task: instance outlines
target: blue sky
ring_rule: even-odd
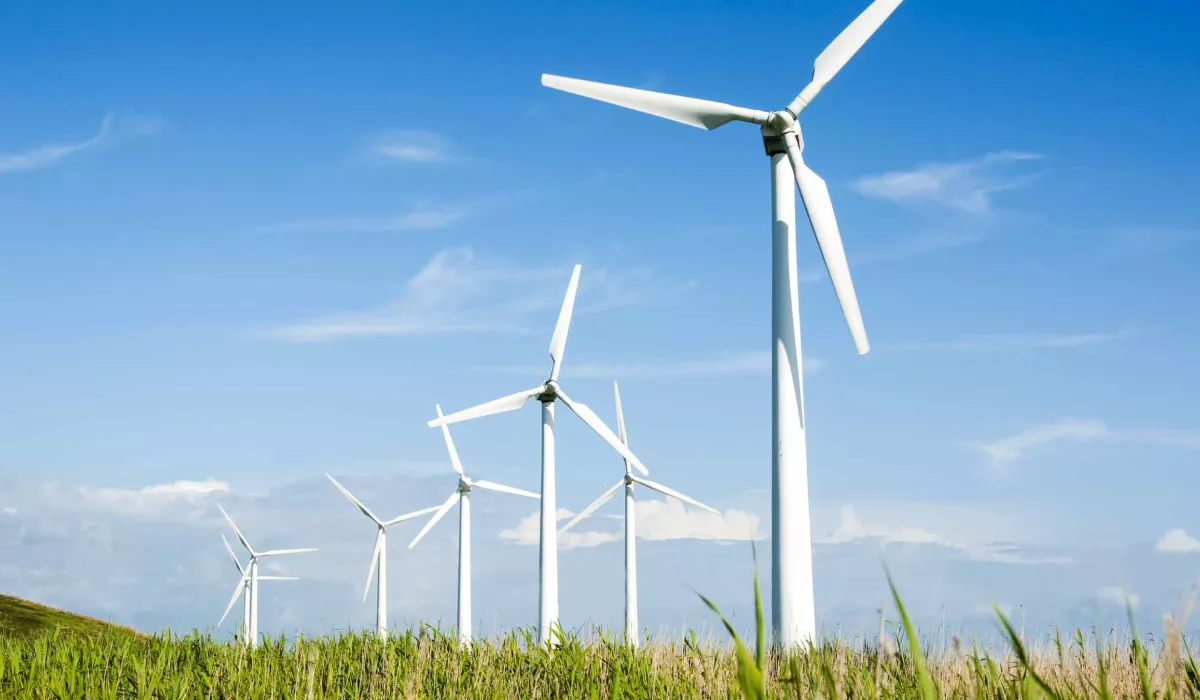
[[[809,79],[812,60],[864,5],[844,3],[427,5],[204,5],[4,3],[0,8],[0,63],[0,140],[0,473],[7,480],[22,567],[3,574],[8,589],[145,624],[206,625],[226,586],[181,588],[196,612],[173,617],[120,591],[99,554],[86,591],[70,595],[31,574],[66,566],[71,537],[37,549],[38,504],[67,522],[160,540],[167,520],[207,550],[182,568],[221,567],[214,499],[277,513],[259,526],[282,542],[316,505],[293,494],[316,488],[332,513],[349,509],[319,475],[354,474],[397,512],[434,503],[451,484],[441,438],[424,425],[437,401],[450,411],[534,384],[549,368],[546,346],[572,263],[584,264],[580,300],[563,371],[564,386],[612,421],[611,380],[620,379],[632,443],[655,477],[721,509],[725,518],[697,525],[691,513],[660,511],[663,556],[739,561],[710,584],[742,596],[748,548],[716,544],[768,532],[769,434],[767,164],[755,129],[736,124],[708,133],[541,88],[542,71],[773,109],[784,106]],[[807,163],[829,182],[873,348],[857,358],[810,235],[799,240],[811,479],[818,550],[818,609],[856,620],[880,598],[878,541],[914,586],[961,601],[961,614],[1007,593],[1049,618],[1143,573],[1145,606],[1164,604],[1197,573],[1200,433],[1196,266],[1200,256],[1194,116],[1200,106],[1200,10],[1192,3],[907,1],[803,114]],[[537,487],[537,412],[532,408],[456,429],[464,461],[497,480]],[[560,505],[577,510],[618,476],[619,462],[583,426],[568,423],[560,435]],[[477,518],[476,554],[504,559],[536,550],[519,544],[523,503]],[[644,579],[647,620],[678,625],[668,600],[687,590],[669,577]],[[571,622],[569,556],[619,568],[620,544],[604,541],[564,553],[564,613]],[[315,560],[306,574],[359,588],[363,573]],[[429,567],[452,567],[452,525],[431,547]],[[875,576],[861,598],[834,601],[846,577]],[[988,589],[970,566],[1002,567],[1009,591]],[[130,577],[161,581],[165,565],[130,559]],[[513,573],[512,599],[528,600],[532,624],[534,579]],[[1058,599],[1039,582],[1067,580]],[[617,532],[620,523],[596,521],[594,532]],[[199,486],[143,491],[186,480]]]

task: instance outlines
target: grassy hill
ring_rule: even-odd
[[[97,635],[115,632],[135,636],[141,635],[131,628],[49,607],[18,598],[0,594],[0,637],[31,638],[52,632],[56,629],[78,634]]]

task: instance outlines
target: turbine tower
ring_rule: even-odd
[[[250,585],[249,574],[237,558],[223,533],[221,538],[227,551],[240,575],[240,579],[234,590],[233,597],[217,625],[219,628],[239,597],[243,597],[243,610],[242,627],[240,633],[240,637],[243,643],[249,644],[250,598]],[[258,580],[296,580],[298,577],[288,576],[261,575]]]
[[[384,640],[387,636],[387,572],[386,531],[388,527],[435,511],[439,507],[435,506],[401,515],[388,521],[382,521],[359,500],[346,489],[327,472],[326,476],[341,493],[367,517],[377,525],[377,533],[363,596],[364,603],[369,592],[372,580],[378,568],[376,626],[378,637]]]
[[[803,397],[795,240],[795,193],[790,181],[795,180],[858,353],[867,354],[869,345],[826,183],[805,164],[798,115],[895,10],[902,0],[875,0],[816,58],[812,80],[786,108],[771,113],[727,104],[544,74],[542,85],[709,130],[733,121],[760,125],[766,153],[771,158],[772,284],[772,598],[773,630],[776,642],[788,648],[815,639],[815,615]]]
[[[626,458],[624,465],[624,477],[561,528],[559,532],[565,532],[590,515],[610,499],[624,486],[625,496],[625,591],[626,595],[625,618],[625,643],[635,647],[639,644],[639,635],[637,592],[634,484],[640,484],[666,495],[719,515],[719,511],[668,487],[633,474],[630,463]],[[614,390],[619,436],[623,444],[628,444],[618,385],[614,381]]]
[[[250,555],[244,576],[248,579],[249,605],[248,609],[249,617],[249,622],[246,626],[246,633],[250,647],[256,647],[258,643],[258,582],[267,578],[258,573],[258,560],[264,557],[313,552],[318,551],[314,548],[284,549],[256,552],[250,545],[223,507],[218,504],[218,508],[224,518],[233,530],[239,541]],[[229,610],[236,601],[240,591],[235,591],[225,612],[226,616]]]
[[[539,643],[553,643],[553,629],[559,625],[558,592],[555,463],[555,420],[554,403],[559,400],[606,442],[644,474],[649,472],[642,463],[587,405],[573,400],[562,389],[558,381],[582,266],[575,265],[549,348],[552,364],[549,378],[542,385],[429,421],[430,428],[521,408],[529,399],[536,398],[542,405],[542,469],[539,548]]]
[[[459,534],[459,554],[457,622],[460,641],[467,643],[472,639],[471,584],[471,555],[470,492],[474,488],[506,493],[539,499],[539,494],[489,481],[472,479],[465,474],[448,426],[443,423],[441,427],[451,461],[451,466],[458,476],[458,483],[455,489],[441,506],[430,509],[437,511],[408,545],[413,548],[449,510],[458,504],[460,521]],[[436,409],[439,418],[443,417],[441,407],[437,404]]]

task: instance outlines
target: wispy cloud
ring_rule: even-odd
[[[1117,607],[1123,608],[1128,604],[1131,608],[1136,608],[1140,605],[1141,599],[1139,595],[1128,591],[1118,586],[1106,586],[1098,589],[1095,594],[1097,602]]]
[[[1158,253],[1178,248],[1200,241],[1200,230],[1152,226],[1136,226],[1104,230],[1100,232],[1101,243],[1098,251],[1102,254],[1122,256]]]
[[[392,233],[433,230],[446,228],[473,215],[478,209],[477,204],[461,203],[421,207],[397,216],[387,217],[359,217],[328,219],[300,220],[260,226],[255,230],[261,233]]]
[[[1156,428],[1148,428],[1128,430],[1112,430],[1101,420],[1068,418],[1057,422],[1024,430],[1014,435],[987,443],[974,445],[990,456],[993,467],[1002,468],[1023,458],[1028,450],[1045,445],[1064,441],[1080,443],[1101,442],[1119,442],[1200,449],[1200,433],[1192,431]]]
[[[978,445],[979,449],[987,453],[991,458],[993,465],[998,467],[1019,460],[1028,449],[1056,442],[1065,441],[1083,442],[1104,439],[1109,435],[1108,427],[1101,421],[1081,419],[1066,419],[1052,424],[1031,428],[1005,438]]]
[[[971,245],[984,241],[989,237],[982,231],[975,232],[929,232],[903,238],[890,244],[850,256],[848,261],[852,268],[906,260],[941,251],[954,249]],[[803,284],[812,284],[827,279],[827,273],[824,267],[815,267],[798,272],[798,281]]]
[[[1006,544],[975,543],[949,538],[922,527],[906,525],[869,525],[863,522],[851,506],[842,506],[839,525],[821,542],[834,545],[866,541],[875,541],[882,547],[892,544],[932,545],[957,550],[974,560],[1016,564],[1059,564],[1068,563],[1069,559],[1059,557],[1031,556],[1020,547]]]
[[[70,157],[86,151],[113,144],[122,137],[150,135],[158,133],[162,127],[162,121],[155,117],[131,115],[119,117],[107,115],[103,120],[98,133],[82,141],[54,143],[40,146],[18,153],[4,155],[0,153],[0,174],[38,170],[54,166]]]
[[[502,260],[479,259],[469,247],[458,247],[438,252],[426,266],[405,282],[397,300],[377,310],[331,314],[269,330],[268,335],[292,341],[332,340],[342,338],[417,335],[440,333],[528,333],[527,321],[533,314],[560,307],[570,271],[569,266],[521,267]],[[669,297],[688,285],[672,287],[651,271],[636,269],[616,273],[601,268],[585,272],[581,280],[576,315],[638,304],[652,298]]]
[[[896,171],[860,178],[852,183],[852,188],[864,195],[906,204],[932,204],[968,213],[983,213],[990,210],[993,195],[999,192],[1025,187],[1038,177],[1038,173],[1013,173],[1017,164],[1040,160],[1041,154],[1013,151],[1001,151],[987,154],[979,158],[949,163],[927,163],[907,171]]]
[[[953,340],[938,342],[917,342],[908,344],[908,347],[957,351],[996,351],[1076,348],[1104,343],[1132,336],[1132,331],[1125,329],[1111,331],[1047,334],[981,334],[969,335]]]
[[[70,487],[55,483],[46,484],[41,495],[50,503],[80,509],[107,511],[129,517],[157,517],[168,516],[185,520],[198,518],[197,508],[207,503],[209,498],[218,494],[228,494],[231,488],[227,482],[213,479],[199,480],[185,480],[153,485],[135,489],[83,485]]]
[[[572,362],[570,370],[571,378],[586,379],[660,379],[765,374],[771,372],[771,355],[769,351],[747,351],[710,358],[658,363],[626,363]],[[506,367],[488,367],[479,369],[531,376],[543,375],[545,371],[544,367],[528,366],[510,366]],[[825,362],[818,358],[804,358],[804,374],[815,374],[825,366]]]
[[[371,138],[368,148],[371,153],[393,160],[417,164],[437,164],[464,159],[456,154],[453,144],[446,138],[432,131],[420,129],[395,129],[382,132]]]
[[[1155,550],[1162,553],[1200,553],[1200,541],[1189,535],[1182,527],[1168,531],[1156,544]]]
[[[687,539],[728,542],[760,539],[764,536],[760,529],[758,516],[748,512],[732,509],[720,514],[689,508],[675,498],[661,500],[639,500],[635,505],[638,539],[660,541]],[[558,535],[558,547],[566,549],[593,547],[624,539],[623,529],[607,531],[584,531],[581,526]],[[500,531],[500,538],[524,545],[535,545],[539,543],[539,515],[535,512],[523,518],[516,526]],[[557,518],[560,522],[572,516],[572,512],[564,508],[558,508]]]

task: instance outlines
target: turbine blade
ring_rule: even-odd
[[[432,420],[426,424],[430,427],[438,427],[444,424],[449,424],[521,408],[527,400],[542,393],[545,387],[540,385],[538,387],[509,395],[489,402]]]
[[[558,398],[587,425],[635,467],[644,474],[648,474],[648,470],[630,450],[586,404],[574,402],[560,388],[555,391]]]
[[[451,495],[439,508],[414,539],[409,543],[409,548],[414,547],[435,524],[452,508],[456,505],[461,495],[459,491],[455,490]]]
[[[219,627],[227,617],[234,605],[244,592],[245,582],[248,577],[244,574],[239,580],[235,588],[232,596],[226,608],[217,625]]]
[[[388,527],[438,510],[440,506],[432,506],[430,507],[404,514],[390,520],[384,523],[384,527]]]
[[[858,355],[865,355],[869,350],[869,343],[827,186],[823,179],[805,165],[797,137],[793,132],[784,134],[788,154],[808,217],[816,237],[817,242],[851,333]]]
[[[262,575],[257,578],[261,581],[270,580],[298,580],[299,577],[291,576]]]
[[[240,543],[244,546],[247,551],[253,555],[254,551],[247,541],[232,519],[221,505],[217,503],[217,506],[225,520],[232,528]]]
[[[540,499],[540,495],[532,492],[494,482],[483,480],[476,480],[471,482],[472,486],[478,487],[483,489],[523,496],[535,499]]]
[[[625,483],[624,478],[606,491],[598,498],[575,516],[566,524],[560,528],[559,532],[565,532],[581,521],[589,516],[605,503],[612,498]]]
[[[567,339],[581,271],[581,265],[575,265],[572,274],[554,331],[549,350],[552,360],[551,380],[556,380],[559,373]]]
[[[236,567],[239,573],[244,573],[244,570],[232,549],[226,537],[222,532],[221,538],[228,553]]]
[[[628,447],[628,441],[621,402],[618,383],[614,380],[614,393],[617,417],[618,429],[618,436],[621,442]],[[626,473],[629,474],[631,470],[630,460],[626,459],[624,461]]]
[[[443,421],[440,426],[451,460],[452,467],[457,474],[463,475],[462,465],[447,424]],[[444,417],[440,404],[436,404],[436,411],[439,419],[443,419]]]
[[[801,111],[861,48],[898,6],[902,0],[875,0],[848,26],[831,43],[815,60],[812,80],[789,106],[788,110],[795,116]]]
[[[632,479],[636,482],[666,495],[700,508],[719,515],[719,511],[694,499],[661,484],[635,476]]]
[[[327,477],[340,492],[365,515],[379,525],[383,524],[378,517],[334,478],[330,474],[326,473]]]
[[[547,87],[627,108],[707,130],[712,130],[732,121],[740,121],[763,125],[770,118],[768,113],[717,102],[546,74],[542,74],[542,84]]]
[[[381,549],[384,538],[384,531],[382,528],[378,531],[371,557],[371,561],[363,595],[363,601],[365,602],[367,598],[371,584],[375,574],[381,553]]]
[[[318,551],[316,548],[295,548],[291,549],[285,549],[273,550],[262,552],[257,555],[258,557],[271,556],[287,555],[291,554],[306,553]]]

